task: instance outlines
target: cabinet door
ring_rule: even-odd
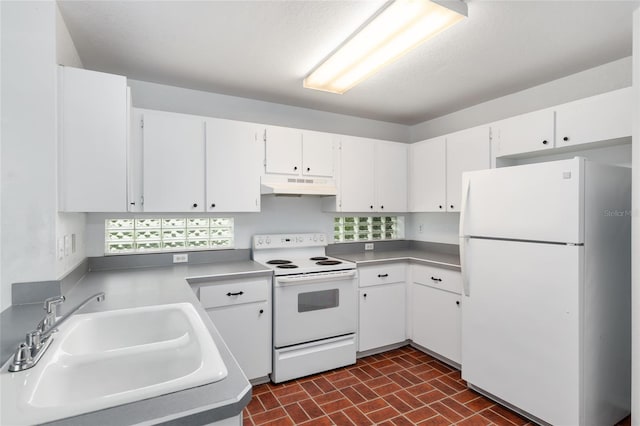
[[[374,162],[375,140],[355,137],[343,137],[341,144],[341,171],[339,185],[341,199],[339,205],[338,210],[344,212],[374,212],[375,185],[374,187]]]
[[[265,172],[272,174],[289,174],[296,175],[300,174],[301,169],[302,147],[302,134],[300,130],[281,127],[269,127],[264,130],[265,142]]]
[[[204,121],[200,118],[177,114],[147,111],[143,115],[143,168],[144,212],[205,212],[204,204],[205,192],[204,188],[205,178],[205,142]]]
[[[271,373],[271,358],[272,354],[271,337],[271,314],[268,302],[262,302],[211,309],[207,310],[208,314],[243,371],[248,379],[262,378]]]
[[[438,137],[413,144],[408,147],[409,177],[408,181],[409,211],[414,212],[444,212],[446,207],[446,193],[445,189],[446,165],[445,137]]]
[[[556,108],[556,146],[561,147],[614,139],[631,136],[632,118],[632,88],[626,88],[562,105]]]
[[[320,132],[304,131],[302,134],[302,174],[306,176],[310,176],[333,177],[334,173],[334,141],[335,135]]]
[[[554,110],[542,110],[510,118],[496,123],[492,126],[494,133],[498,139],[496,157],[525,153],[549,149],[554,147]]]
[[[68,67],[59,67],[60,103],[59,113],[60,133],[59,163],[60,183],[60,210],[72,212],[127,212],[127,167],[128,111],[126,77]]]
[[[412,303],[412,323],[413,341],[419,345],[459,364],[461,360],[461,296],[453,293],[415,283],[411,285],[413,290]]]
[[[359,316],[358,339],[358,351],[364,351],[402,342],[406,339],[405,314],[405,283],[381,285],[359,290]]]
[[[207,119],[206,127],[206,210],[212,212],[243,212],[260,211],[260,191],[261,143],[257,139],[258,128],[253,124],[249,123],[219,119]]]
[[[376,174],[375,178],[376,188],[376,202],[374,210],[378,212],[403,212],[407,211],[407,145],[402,143],[387,142],[379,141],[376,146],[375,170]]]
[[[489,127],[477,127],[446,136],[446,201],[447,199],[446,211],[460,212],[461,197],[462,173],[468,171],[481,170],[490,168],[490,131]]]

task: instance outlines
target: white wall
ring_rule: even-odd
[[[488,123],[513,116],[533,111],[622,88],[631,86],[632,61],[630,56],[622,59],[512,94],[498,98],[428,121],[410,127],[410,142],[415,142]]]
[[[409,128],[404,125],[379,121],[303,108],[213,93],[133,80],[128,80],[132,93],[132,100],[135,107],[206,116],[312,130],[405,142],[409,141]]]
[[[2,99],[2,183],[1,243],[2,247],[1,303],[2,310],[10,304],[10,287],[13,282],[54,279],[55,273],[56,179],[55,161],[56,155],[55,139],[56,131],[55,109],[56,105],[55,38],[55,5],[54,1],[38,2],[24,2],[2,1],[0,5],[2,9],[2,79],[1,83]]]
[[[632,336],[632,425],[640,426],[640,10],[636,9],[633,15],[633,88],[634,92],[633,137],[632,205]]]

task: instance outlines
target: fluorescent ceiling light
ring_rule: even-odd
[[[460,0],[396,0],[385,7],[313,71],[303,82],[303,87],[342,94],[375,73],[385,65],[394,61],[415,47],[461,20],[467,15],[467,5]]]

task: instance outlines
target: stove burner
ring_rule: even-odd
[[[337,265],[342,263],[341,261],[335,260],[324,260],[316,262],[317,265]]]
[[[287,269],[291,269],[298,268],[298,266],[294,264],[288,263],[286,264],[280,264],[276,267],[278,268]]]
[[[323,261],[328,260],[328,257],[322,256],[319,256],[315,257],[311,257],[310,260],[313,261]]]
[[[292,262],[288,260],[276,259],[274,260],[270,260],[266,262],[267,264],[274,265],[280,265],[291,264]]]

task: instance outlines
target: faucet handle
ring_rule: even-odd
[[[48,298],[44,301],[44,309],[48,315],[49,314],[55,313],[56,306],[62,303],[66,300],[65,296],[59,295],[61,296],[56,296]]]
[[[39,349],[41,345],[41,331],[37,330],[26,334],[26,344],[29,348],[34,349]]]

